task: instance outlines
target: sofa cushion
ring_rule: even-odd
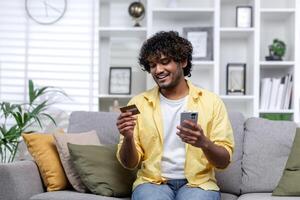
[[[22,134],[24,140],[27,145],[28,150],[33,157],[37,164],[42,178],[45,185],[48,191],[54,191],[66,189],[68,185],[68,181],[61,164],[54,140],[53,134],[37,133],[33,133],[29,134]]]
[[[96,130],[97,133],[100,140],[102,144],[117,144],[119,141],[119,135],[120,135],[117,128],[115,124],[118,116],[120,114],[113,112],[92,112],[80,111],[76,111],[71,113],[69,121],[68,132],[75,133],[86,132],[92,130]]]
[[[244,194],[242,195],[237,199],[242,200],[299,200],[300,198],[300,197],[276,197],[271,195],[273,194],[269,193],[251,193],[247,194]]]
[[[272,192],[276,186],[281,176],[291,149],[296,129],[296,124],[288,121],[273,121],[265,119],[255,118],[249,118],[245,124],[244,149],[244,153],[242,161],[242,167],[243,171],[242,178],[242,194],[253,192]]]
[[[284,171],[279,183],[275,189],[272,194],[276,196],[300,196],[300,144],[300,128],[297,128],[297,131],[294,139],[293,146],[289,155],[287,163]]]
[[[85,192],[88,190],[87,189],[82,182],[78,173],[74,167],[74,166],[70,157],[69,150],[67,144],[68,143],[87,145],[100,145],[100,142],[97,135],[95,131],[89,131],[91,132],[78,133],[74,134],[70,133],[66,134],[61,134],[55,133],[54,136],[55,141],[56,145],[60,158],[62,164],[65,171],[67,177],[70,183],[73,187],[76,190],[80,192]]]
[[[117,145],[102,146],[90,145],[80,145],[72,144],[68,143],[68,145],[73,163],[79,174],[83,183],[87,186],[89,190],[95,194],[106,196],[123,197],[127,197],[131,195],[132,185],[136,178],[136,172],[128,170],[122,167],[118,161],[116,157],[116,153]]]
[[[222,192],[226,192],[234,194],[240,194],[241,185],[242,179],[242,175],[241,164],[243,147],[244,133],[244,123],[245,119],[243,115],[241,113],[235,112],[229,112],[229,119],[230,119],[233,130],[235,145],[233,155],[232,162],[229,166],[229,167],[224,170],[220,171],[216,171],[216,175],[217,181],[219,187]]]
[[[130,198],[120,198],[108,197],[91,194],[84,193],[80,193],[73,191],[57,191],[53,192],[48,192],[35,195],[30,198],[30,200],[115,200],[119,199],[126,200],[130,200]]]
[[[77,200],[119,200],[117,199],[124,200],[130,200],[130,198],[122,198],[108,197],[91,194],[86,194],[80,193],[73,191],[56,191],[54,192],[48,192],[40,194],[35,195],[29,199],[32,200]],[[236,200],[239,198],[238,197],[232,194],[225,193],[221,193],[221,200]]]
[[[237,200],[238,198],[236,195],[227,193],[221,193],[221,200]]]

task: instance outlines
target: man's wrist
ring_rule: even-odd
[[[127,142],[132,142],[133,140],[133,135],[129,135],[131,136],[124,136],[124,141]]]
[[[213,144],[210,140],[205,137],[205,138],[202,143],[200,147],[203,151],[209,150],[212,144]]]

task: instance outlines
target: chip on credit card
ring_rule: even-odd
[[[141,113],[140,112],[135,104],[127,106],[125,106],[120,108],[120,109],[122,113],[127,112],[127,111],[132,113],[134,115]]]

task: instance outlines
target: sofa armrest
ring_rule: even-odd
[[[1,199],[20,200],[28,200],[32,196],[36,194],[44,192],[43,186],[39,172],[39,171],[34,161],[20,161],[6,164],[0,164],[0,195]]]

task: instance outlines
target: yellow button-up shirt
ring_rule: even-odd
[[[133,185],[133,189],[140,184],[148,182],[160,184],[166,182],[165,178],[161,176],[161,161],[163,150],[163,127],[158,86],[139,95],[131,99],[128,105],[135,104],[141,112],[137,117],[136,126],[134,130],[134,137],[139,159],[140,167],[137,174],[137,178]],[[187,105],[187,109],[190,111],[198,111],[198,123],[201,127],[206,137],[216,144],[224,147],[229,152],[231,161],[234,144],[234,140],[231,125],[229,121],[226,109],[220,98],[216,95],[206,90],[197,88],[188,81],[189,95]],[[205,155],[201,149],[188,144],[185,144],[186,156],[184,169],[184,173],[190,187],[199,187],[205,190],[220,190],[216,182],[214,168],[208,161]],[[121,164],[119,153],[123,140],[123,136],[121,136],[119,145],[118,146],[117,157]]]

